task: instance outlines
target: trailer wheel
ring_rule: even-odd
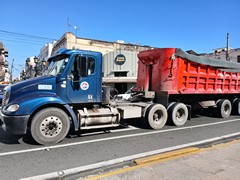
[[[236,98],[231,101],[232,107],[232,114],[235,115],[240,115],[240,99],[238,98]]]
[[[148,126],[149,126],[153,129],[160,129],[166,124],[167,120],[167,111],[165,107],[163,105],[159,104],[153,104],[147,108],[145,116],[145,120]]]
[[[176,126],[181,126],[185,124],[187,120],[188,116],[188,110],[186,105],[182,103],[176,103],[172,105],[168,108],[168,115],[169,119],[168,119],[170,123]]]
[[[45,145],[55,143],[57,143],[64,139],[69,131],[70,126],[70,122],[69,118],[66,113],[62,110],[57,108],[47,108],[40,111],[33,117],[30,130],[32,136],[35,141],[40,144]]]
[[[228,118],[230,115],[232,110],[232,106],[230,101],[226,99],[221,99],[219,100],[218,100],[216,104],[217,104],[217,113],[220,117],[224,118]]]

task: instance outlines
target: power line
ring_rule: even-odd
[[[10,31],[0,30],[0,39],[6,41],[11,42],[22,43],[36,45],[42,45],[48,43],[50,42],[48,41],[56,41],[56,39],[47,37],[43,37],[30,35],[21,33],[12,32]]]
[[[33,40],[37,42],[45,42],[50,40],[41,39],[37,39],[26,37],[21,36],[17,36],[9,34],[5,34],[0,32],[0,36],[5,38],[12,39],[17,40],[15,39],[25,41],[29,41]]]
[[[37,36],[21,33],[14,32],[2,30],[0,30],[0,41],[7,41],[8,43],[8,44],[19,43],[23,43],[28,44],[28,46],[34,45],[41,46],[45,46],[43,45],[53,41],[57,41],[57,39],[47,37]],[[9,67],[10,69],[10,81],[14,80],[13,79],[13,76],[15,76],[22,71],[20,70],[25,67],[23,66],[25,65],[21,65],[17,64],[17,66],[22,67],[20,68],[15,67],[14,60],[13,58],[11,66]],[[9,42],[14,42],[12,43]]]
[[[23,43],[35,45],[41,45],[42,47],[43,43],[46,44],[44,42],[40,44],[41,43],[36,43],[32,42],[22,41],[10,40],[2,38],[0,39],[2,40],[12,42]]]
[[[2,30],[0,30],[0,32],[1,32],[14,35],[22,36],[34,38],[41,39],[43,39],[55,41],[58,39],[49,38],[47,37],[35,36],[26,34],[13,32]]]
[[[44,44],[49,43],[49,41],[56,41],[56,39],[47,37],[36,36],[20,33],[12,32],[10,31],[0,30],[0,39],[6,41],[10,42],[23,43],[33,45],[40,45],[42,46]]]

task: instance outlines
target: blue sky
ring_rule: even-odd
[[[74,29],[67,26],[67,18],[69,18],[69,23],[73,26],[79,27],[77,35],[81,37],[110,41],[123,40],[127,43],[133,43],[158,47],[177,47],[186,50],[191,49],[199,53],[209,53],[215,48],[226,46],[226,33],[230,34],[229,38],[230,47],[235,48],[240,48],[240,0],[139,0],[42,0],[2,0],[0,14],[1,19],[0,28],[0,41],[2,41],[9,52],[8,60],[10,65],[14,58],[14,74],[16,75],[24,64],[27,57],[38,55],[44,44],[60,38],[67,30],[74,32]],[[29,35],[37,37],[28,37],[12,33],[17,33]]]

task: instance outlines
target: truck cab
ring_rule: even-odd
[[[49,69],[47,75],[56,77],[56,94],[65,102],[70,105],[88,103],[102,103],[102,84],[101,80],[102,70],[101,71],[102,63],[102,57],[101,53],[97,52],[85,51],[74,50],[70,51],[64,50],[66,51],[62,50],[48,60],[50,63]]]
[[[17,83],[7,88],[3,98],[3,102],[1,112],[1,116],[2,126],[4,130],[12,134],[25,134],[30,131],[34,139],[41,144],[55,143],[61,141],[65,137],[69,130],[71,124],[73,124],[74,130],[78,131],[81,125],[87,125],[98,124],[93,119],[95,118],[86,118],[91,114],[88,108],[98,107],[98,116],[110,116],[109,120],[100,120],[103,121],[108,121],[102,123],[115,122],[119,120],[119,113],[107,108],[102,108],[102,104],[107,102],[102,99],[102,54],[99,52],[61,49],[53,56],[48,61],[50,64],[46,75],[41,77],[34,78]],[[91,110],[92,114],[95,111]],[[80,124],[80,118],[82,119]]]

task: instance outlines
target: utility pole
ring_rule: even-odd
[[[226,59],[228,62],[229,58],[229,52],[228,54],[229,48],[229,33],[227,33],[227,38],[226,51]]]
[[[10,73],[10,83],[12,83],[13,71],[14,58],[12,61]]]

